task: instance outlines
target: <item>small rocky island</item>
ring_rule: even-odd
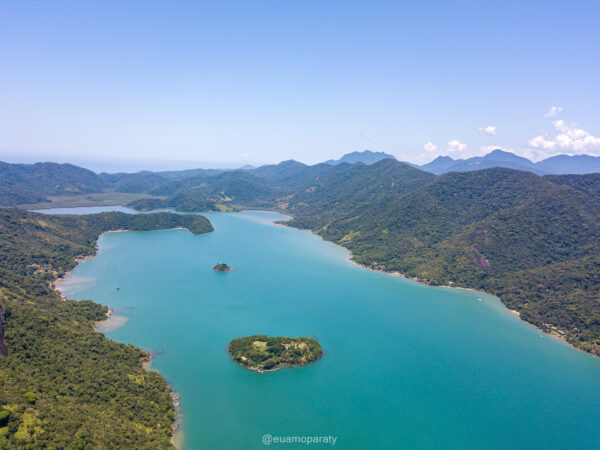
[[[275,370],[282,366],[306,365],[320,358],[323,354],[321,346],[315,339],[307,337],[289,338],[291,337],[268,337],[264,335],[253,335],[232,340],[228,346],[228,350],[231,354],[234,360],[249,369],[261,372]]]
[[[232,268],[225,263],[217,263],[213,268],[213,270],[221,272],[227,272],[233,270]]]

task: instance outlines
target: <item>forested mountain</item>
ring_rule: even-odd
[[[600,173],[592,173],[594,174],[576,175],[551,175],[544,177],[547,179],[555,183],[565,185],[584,192],[597,196],[596,198],[600,199]]]
[[[462,286],[484,290],[498,295],[507,306],[520,312],[522,318],[550,332],[554,326],[573,344],[600,355],[600,201],[596,195],[525,172],[496,168],[481,171],[447,174],[404,195],[387,197],[356,209],[340,207],[341,216],[314,231],[326,238],[352,249],[356,262],[387,271],[396,271],[431,284]],[[291,222],[302,225],[304,218],[300,215]]]
[[[207,211],[230,209],[231,205],[264,207],[269,208],[273,206],[277,197],[281,191],[266,184],[264,180],[244,171],[232,171],[209,177],[193,177],[181,181],[175,180],[149,190],[149,193],[156,195],[166,195],[165,199],[142,199],[131,202],[128,206],[143,211],[162,208],[170,208],[184,212]]]
[[[169,182],[169,179],[157,173],[146,171],[134,173],[121,173],[111,174],[103,173],[99,175],[106,181],[106,187],[113,189],[118,192],[139,193],[148,193],[156,187]]]
[[[291,192],[323,179],[332,174],[351,166],[345,163],[333,167],[328,164],[322,163],[310,166],[304,164],[293,160],[288,160],[275,165],[271,165],[263,166],[252,170],[249,172],[260,178],[270,186],[278,189],[281,191]]]
[[[165,381],[157,372],[144,370],[141,360],[148,354],[135,346],[113,342],[94,330],[94,323],[106,317],[107,308],[89,301],[65,301],[52,286],[53,280],[75,266],[76,258],[95,254],[95,242],[101,232],[114,229],[145,230],[186,227],[196,234],[212,231],[212,225],[202,216],[163,213],[143,215],[108,213],[85,216],[52,216],[30,213],[17,209],[0,209],[0,448],[169,448],[172,435],[173,407]]]
[[[163,199],[143,199],[132,202],[129,206],[141,210],[147,210],[161,208],[173,208],[179,211],[198,211],[197,207],[203,207],[202,211],[244,206],[253,207],[273,208],[288,196],[326,178],[332,174],[346,170],[352,166],[348,164],[335,165],[319,164],[310,166],[292,160],[281,163],[248,170],[227,171],[211,176],[197,176],[160,183],[146,192],[150,194],[167,197]]]
[[[228,171],[218,175],[201,179],[192,183],[186,181],[182,182],[188,192],[192,190],[205,197],[212,198],[220,202],[229,202],[241,204],[246,204],[258,201],[267,201],[276,197],[276,190],[265,184],[264,180],[250,173],[243,171]]]
[[[366,151],[346,154],[342,158],[310,166],[293,160],[285,161],[278,164],[237,170],[198,169],[157,172],[143,171],[135,173],[103,173],[98,175],[91,171],[71,165],[51,163],[21,164],[0,163],[0,205],[11,206],[44,202],[51,196],[107,192],[146,194],[161,198],[141,199],[133,205],[145,210],[154,207],[175,207],[184,201],[189,207],[179,206],[180,211],[203,205],[209,210],[222,203],[239,203],[248,206],[272,207],[277,201],[285,205],[285,197],[314,185],[318,185],[356,165],[373,165],[385,159],[395,160],[394,156],[385,153]],[[581,155],[574,156],[560,155],[535,163],[509,152],[497,149],[484,156],[455,160],[447,156],[441,156],[429,163],[421,166],[408,163],[403,164],[435,174],[481,170],[486,168],[503,167],[543,174],[591,173],[600,171],[600,157]]]
[[[366,202],[389,196],[402,194],[433,180],[435,176],[392,159],[386,159],[372,165],[359,163],[352,165],[344,163],[333,166],[325,164],[309,166],[293,161],[287,161],[274,166],[266,166],[247,172],[231,171],[211,177],[194,178],[182,181],[173,181],[177,186],[176,193],[164,199],[143,199],[132,202],[129,206],[141,210],[164,208],[173,208],[180,211],[214,210],[235,207],[251,207],[278,208],[300,213],[305,220],[313,220],[316,224],[332,218],[331,213],[338,211],[338,205],[347,208],[354,208]],[[149,192],[155,194],[163,194],[169,191],[169,183]]]
[[[294,215],[293,225],[305,228],[319,228],[343,213],[354,210],[365,203],[404,194],[433,180],[436,176],[391,159],[384,159],[372,165],[367,165],[360,163],[348,166],[321,180],[318,180],[302,190],[287,196],[277,206]]]
[[[28,202],[45,200],[48,195],[75,194],[100,192],[107,187],[105,182],[100,176],[89,170],[69,164],[46,163],[24,164],[12,164],[0,162],[0,204],[10,206]]]

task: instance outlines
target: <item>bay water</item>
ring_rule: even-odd
[[[425,286],[409,280],[363,269],[348,261],[349,252],[308,232],[272,224],[285,217],[271,212],[250,211],[239,213],[205,213],[216,231],[196,237],[186,230],[106,233],[99,238],[99,255],[78,265],[60,285],[64,294],[72,298],[94,300],[116,311],[104,331],[109,338],[158,352],[151,367],[160,372],[181,397],[179,447],[185,449],[236,449],[273,447],[280,448],[402,448],[431,449],[600,448],[600,360],[541,333],[509,312],[496,297],[472,291]],[[248,370],[233,362],[226,349],[230,339],[255,334],[316,337],[325,351],[323,358],[309,366],[289,368],[262,374]],[[86,213],[112,209],[106,207],[45,212]],[[236,269],[222,274],[211,269],[219,261]],[[277,444],[278,438],[301,441],[295,444]],[[319,437],[327,437],[328,443],[306,443]]]

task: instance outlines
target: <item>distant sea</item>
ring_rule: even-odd
[[[184,230],[103,234],[99,241],[100,253],[93,259],[81,262],[62,285],[66,296],[97,301],[113,308],[121,326],[105,333],[110,338],[160,352],[152,363],[181,397],[179,444],[184,449],[215,448],[222,449],[263,448],[271,435],[271,448],[332,448],[331,443],[307,444],[308,437],[335,436],[335,448],[498,449],[535,448],[576,449],[600,448],[600,360],[571,348],[517,319],[493,296],[462,290],[429,287],[401,278],[365,270],[347,261],[348,252],[310,233],[271,224],[283,216],[274,213],[254,212],[205,214],[216,227],[213,233],[195,236]],[[225,348],[232,338],[260,333],[275,336],[310,336],[318,339],[326,353],[322,359],[306,367],[288,368],[265,374],[249,371],[233,362]],[[219,274],[210,268],[221,261],[237,270]],[[274,439],[295,438],[297,444],[277,444]],[[112,208],[86,208],[86,213]]]

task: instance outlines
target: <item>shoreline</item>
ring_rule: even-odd
[[[262,369],[258,367],[253,366],[249,366],[238,361],[233,358],[233,356],[228,348],[225,349],[230,356],[232,361],[244,368],[248,370],[260,373],[268,372],[272,372],[282,369],[280,368],[293,367],[304,367],[316,362],[323,358],[325,356],[325,352],[323,351],[320,357],[314,360],[304,364],[299,364],[281,363],[277,365],[270,369]]]
[[[179,401],[181,397],[180,394],[175,393],[175,392],[169,384],[167,386],[169,393],[174,410],[174,417],[172,425],[172,436],[170,441],[172,445],[178,444],[180,446],[183,441],[183,433],[181,427],[181,418],[180,407],[181,405]]]
[[[501,300],[499,296],[483,291],[472,288],[457,286],[445,285],[433,286],[416,277],[408,277],[397,271],[386,272],[386,271],[369,267],[353,260],[350,258],[345,259],[349,262],[363,269],[388,275],[398,277],[418,283],[424,286],[432,287],[436,287],[448,289],[456,289],[478,293],[497,298],[500,303],[506,311],[515,316],[523,323],[534,328],[542,334],[542,336],[548,336],[553,338],[580,352],[600,359],[600,356],[595,355],[592,353],[579,348],[568,342],[566,338],[557,333],[548,332],[534,324],[521,319],[521,314],[519,311],[508,308]]]
[[[558,333],[559,329],[553,330],[556,332],[547,331],[532,323],[522,319],[520,311],[509,309],[499,296],[488,292],[466,287],[447,285],[434,286],[416,277],[409,277],[397,271],[387,271],[367,266],[353,260],[353,254],[351,250],[336,242],[328,240],[324,238],[312,230],[308,229],[298,228],[290,225],[287,223],[295,217],[288,212],[283,212],[276,208],[271,209],[247,207],[241,206],[239,210],[230,212],[214,211],[214,213],[240,213],[246,211],[256,211],[273,212],[290,218],[283,220],[276,220],[270,221],[271,225],[284,227],[301,231],[305,231],[320,238],[323,242],[327,242],[345,250],[349,252],[349,256],[344,259],[360,268],[388,275],[395,276],[418,283],[425,286],[458,289],[489,295],[497,298],[507,312],[517,317],[524,323],[533,327],[544,335],[552,337],[562,342],[575,350],[600,358],[600,356],[575,346],[567,341],[565,337]],[[96,243],[96,251],[91,255],[87,255],[76,259],[76,265],[83,261],[95,257],[99,249]],[[130,230],[118,229],[104,232],[99,237],[104,233],[123,232],[134,232]],[[183,214],[200,214],[204,211],[194,213],[188,212]],[[57,279],[65,278],[70,271]],[[174,229],[185,229],[185,227],[175,227]],[[60,293],[64,301],[68,299]],[[167,231],[165,230],[155,230],[158,231]],[[60,292],[60,289],[55,287]]]
[[[497,298],[504,309],[510,314],[517,317],[523,323],[534,328],[541,333],[541,336],[549,336],[565,344],[573,349],[596,358],[600,358],[600,355],[596,355],[583,349],[577,347],[566,340],[566,338],[559,334],[557,328],[556,333],[546,331],[533,323],[523,320],[519,311],[511,309],[503,302],[500,297],[488,292],[466,287],[459,286],[445,285],[434,286],[416,277],[409,277],[398,271],[387,271],[367,266],[352,259],[354,256],[351,250],[338,243],[326,239],[312,230],[308,229],[297,228],[289,225],[284,221],[280,221],[271,223],[276,226],[283,226],[292,229],[308,232],[319,238],[324,242],[328,242],[349,252],[350,256],[344,259],[348,262],[362,269],[380,273],[386,275],[392,276],[415,282],[424,286],[456,289],[480,293]]]
[[[103,232],[100,236],[104,234],[115,233],[135,233],[140,232],[144,233],[149,232],[158,232],[162,231],[179,230],[186,230],[190,231],[187,228],[183,227],[172,227],[172,228],[157,230],[142,230],[144,231],[138,230],[116,229]],[[90,258],[85,258],[88,259]]]
[[[600,359],[600,356],[594,354],[577,347],[567,341],[565,337],[558,333],[558,328],[555,333],[546,331],[534,324],[521,319],[521,314],[519,311],[508,308],[502,301],[499,296],[483,291],[472,288],[458,286],[444,285],[434,286],[427,283],[417,277],[408,277],[397,271],[392,271],[388,272],[384,270],[372,268],[357,262],[353,260],[352,257],[345,259],[349,262],[360,268],[375,272],[381,273],[387,275],[398,277],[418,283],[424,286],[432,287],[436,287],[448,289],[455,289],[479,293],[497,298],[500,303],[506,311],[515,316],[523,323],[534,328],[542,334],[541,336],[549,336],[565,344],[573,349]],[[340,247],[345,248],[341,244]],[[336,244],[335,242],[327,241]],[[353,253],[349,250],[351,254]]]
[[[71,269],[60,275],[57,275],[55,279],[49,283],[51,288],[57,292],[61,301],[74,300],[70,299],[63,295],[56,283],[60,284],[60,280],[65,280],[68,275],[76,268],[78,264],[96,257],[100,249],[98,245],[98,241],[103,234],[117,232],[132,232],[129,230],[118,229],[106,231],[100,234],[96,240],[93,253],[88,255],[82,255],[75,258],[75,263]],[[170,439],[171,444],[175,446],[176,442],[179,446],[183,441],[183,433],[179,419],[181,415],[180,406],[180,402],[176,401],[180,399],[180,395],[174,393],[170,385],[166,384],[167,390],[171,399],[171,404],[174,411],[174,416],[172,424],[172,435]],[[141,349],[148,353],[147,357],[141,359],[140,363],[145,370],[155,370],[150,368],[154,354],[162,354],[162,351],[148,351]],[[102,320],[94,323],[94,332],[104,335],[104,333],[96,329],[98,324],[105,324],[111,317],[115,317],[114,310],[106,305],[101,305],[107,307],[106,317]],[[170,229],[187,229],[184,227],[176,227]],[[126,325],[125,322],[119,326]],[[154,230],[157,231],[167,231],[165,230]]]
[[[253,371],[258,373],[273,372],[277,371],[283,368],[290,367],[303,367],[307,366],[312,363],[316,362],[317,360],[311,362],[306,364],[296,364],[282,363],[275,366],[271,369],[262,369],[258,367],[252,366],[248,366],[244,364],[237,361],[231,357],[231,360],[240,366],[248,370]]]

